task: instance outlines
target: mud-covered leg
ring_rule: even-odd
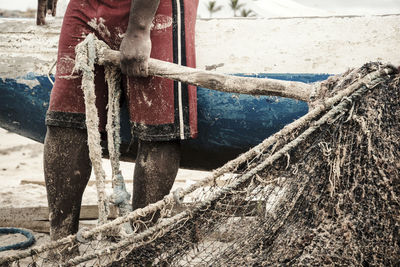
[[[49,126],[46,135],[44,151],[44,168],[47,193],[50,215],[50,223],[51,227],[50,234],[52,240],[56,240],[66,236],[77,232],[79,225],[79,218],[82,196],[85,188],[90,177],[91,169],[91,165],[88,153],[87,138],[86,130],[58,127]]]
[[[180,160],[180,141],[155,142],[141,141],[140,139],[134,174],[134,179],[132,205],[133,209],[142,208],[161,199],[170,192],[179,168]]]

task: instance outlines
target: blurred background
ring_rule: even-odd
[[[284,17],[319,16],[365,15],[400,14],[400,0],[213,0],[200,0],[198,16],[201,18],[218,18],[241,17]],[[37,0],[0,0],[0,17],[35,17],[35,13]],[[62,16],[69,0],[58,0],[57,9],[57,16]]]

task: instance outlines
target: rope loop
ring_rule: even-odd
[[[36,241],[34,235],[29,231],[24,229],[16,228],[0,228],[0,235],[7,234],[21,234],[23,235],[28,239],[24,241],[10,245],[0,247],[0,252],[4,251],[21,249],[25,249],[33,245]]]

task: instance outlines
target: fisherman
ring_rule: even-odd
[[[91,164],[88,153],[87,134],[85,127],[85,110],[80,73],[74,72],[75,46],[85,38],[89,33],[93,33],[112,48],[121,52],[121,68],[123,75],[123,90],[129,110],[132,132],[139,140],[139,144],[135,170],[132,203],[133,211],[163,198],[170,190],[174,182],[180,163],[180,140],[197,137],[196,88],[170,80],[154,77],[148,77],[148,61],[149,57],[184,65],[195,67],[194,30],[198,0],[71,0],[64,17],[59,43],[56,77],[46,118],[47,131],[44,152],[44,168],[50,215],[51,239],[56,240],[78,231],[81,202],[83,193],[91,174]],[[104,69],[100,66],[95,66],[95,78],[96,104],[99,111],[100,131],[104,134],[106,121],[107,88],[104,78]]]

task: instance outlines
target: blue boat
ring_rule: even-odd
[[[198,119],[199,135],[197,139],[182,141],[182,167],[197,169],[213,169],[251,148],[292,121],[307,113],[308,108],[305,102],[278,97],[262,96],[251,96],[239,94],[234,94],[215,91],[204,88],[198,88]],[[43,142],[46,130],[45,123],[45,118],[52,86],[47,76],[28,73],[27,75],[14,79],[0,78],[0,123],[1,127],[39,142]],[[329,75],[323,74],[260,74],[251,76],[262,79],[267,78],[304,82],[309,83],[326,79]],[[122,147],[121,151],[123,158],[135,158],[136,148],[135,144],[128,149],[131,139],[127,109],[123,107],[122,112]],[[30,86],[25,82],[21,84],[21,80],[30,80],[39,82],[34,86]]]

